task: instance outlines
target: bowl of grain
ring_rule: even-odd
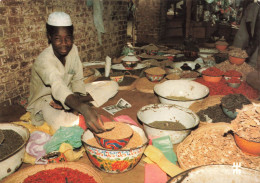
[[[102,171],[109,173],[119,173],[126,172],[134,168],[138,163],[142,157],[144,151],[148,144],[148,139],[143,129],[137,126],[128,124],[133,130],[133,135],[132,137],[126,146],[118,150],[106,149],[99,145],[95,138],[93,133],[89,130],[85,131],[82,137],[83,144],[86,150],[87,155],[94,166],[95,166]]]
[[[119,122],[105,122],[104,125],[105,129],[113,129],[102,133],[99,133],[95,134],[94,132],[94,136],[99,145],[107,149],[113,149],[115,150],[120,149],[126,146],[130,140],[133,135],[133,131],[131,127],[125,123]]]
[[[171,139],[172,144],[177,144],[181,142],[188,136],[192,129],[194,129],[199,123],[199,118],[194,112],[189,109],[177,105],[171,104],[150,104],[141,108],[137,113],[138,120],[142,123],[145,131],[148,135],[149,139],[150,138],[160,137],[169,135]]]
[[[20,166],[22,163],[24,157],[25,151],[25,146],[30,136],[29,130],[23,126],[10,123],[1,123],[0,126],[1,133],[0,154],[0,180],[16,171]]]
[[[166,104],[173,104],[180,105],[180,106],[188,108],[192,103],[199,101],[205,98],[209,95],[209,88],[206,86],[199,83],[195,81],[189,80],[168,80],[154,86],[154,90],[155,94],[159,97],[160,102]]]
[[[159,67],[151,67],[153,68],[146,69],[145,72],[147,79],[152,82],[157,82],[161,81],[164,77],[166,73],[167,72],[163,69]]]

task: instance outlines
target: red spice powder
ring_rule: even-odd
[[[254,99],[258,98],[260,93],[256,90],[254,89],[245,82],[241,82],[241,84],[238,88],[234,88],[227,86],[225,79],[222,79],[220,82],[216,83],[208,82],[206,81],[202,78],[197,78],[197,79],[193,81],[196,81],[208,87],[210,91],[210,94],[208,95],[220,95],[237,94],[242,94],[248,98],[250,99]]]
[[[229,70],[225,72],[224,75],[224,76],[231,77],[242,77],[242,74],[239,72],[235,70]]]
[[[227,80],[228,83],[240,83],[242,81],[240,79],[232,77],[232,78]]]
[[[54,169],[44,170],[37,173],[26,178],[23,183],[67,183],[65,182],[72,183],[70,182],[77,183],[97,183],[92,176],[89,175],[80,171],[68,168],[56,168]]]
[[[203,71],[202,70],[202,74],[210,76],[219,76],[224,75],[224,72],[219,69],[215,67],[211,67],[207,69]]]

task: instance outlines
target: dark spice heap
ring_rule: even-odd
[[[207,109],[199,111],[197,114],[199,116],[200,120],[201,121],[206,122],[207,120],[206,115],[211,119],[212,119],[213,124],[214,123],[219,122],[225,122],[230,123],[232,119],[231,119],[225,115],[220,105],[219,104],[212,106],[207,108]]]
[[[208,87],[210,91],[210,95],[220,95],[237,94],[242,94],[246,96],[246,97],[250,99],[254,99],[258,98],[259,94],[259,92],[258,91],[254,89],[245,82],[241,82],[241,84],[238,88],[234,88],[227,86],[225,79],[222,79],[220,82],[216,83],[208,82],[206,81],[202,78],[196,78],[198,79],[194,80]]]
[[[18,149],[24,142],[23,138],[16,132],[12,130],[2,130],[4,137],[4,139],[1,145],[0,146],[0,160],[1,160],[7,157]]]
[[[219,69],[215,67],[211,67],[207,69],[203,71],[202,70],[202,74],[209,76],[220,76],[224,75],[224,72]]]
[[[230,111],[235,112],[237,108],[238,109],[242,109],[243,105],[251,104],[251,101],[247,99],[244,95],[240,94],[231,94],[224,96],[221,100],[221,105]]]
[[[149,123],[149,126],[160,129],[165,130],[183,130],[187,128],[184,125],[177,121],[176,122],[168,121],[155,121],[151,123]]]
[[[80,171],[68,168],[56,168],[54,169],[44,170],[37,173],[26,178],[23,183],[67,183],[65,182],[72,183],[96,183],[96,182],[93,177],[85,173],[81,172]]]

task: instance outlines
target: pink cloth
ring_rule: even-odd
[[[145,179],[144,183],[166,183],[167,181],[167,174],[160,169],[158,165],[154,164],[145,164]]]
[[[131,124],[138,126],[138,125],[132,118],[127,115],[120,115],[122,116],[118,116],[113,119],[118,122],[123,122]]]

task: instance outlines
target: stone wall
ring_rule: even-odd
[[[93,7],[86,6],[86,0],[0,0],[0,106],[5,106],[13,104],[22,98],[27,96],[29,92],[29,84],[31,67],[35,59],[42,50],[48,46],[47,42],[45,24],[49,14],[54,11],[63,11],[70,14],[75,28],[75,43],[78,47],[82,63],[83,62],[95,60],[104,60],[107,55],[111,57],[119,56],[123,47],[126,43],[127,13],[127,0],[103,0],[104,10],[103,20],[106,33],[102,35],[102,46],[98,43],[97,32],[93,22]]]
[[[136,31],[137,43],[158,43],[158,41],[162,38],[165,33],[165,29],[167,10],[167,0],[136,0],[136,4],[137,8],[136,13]]]

